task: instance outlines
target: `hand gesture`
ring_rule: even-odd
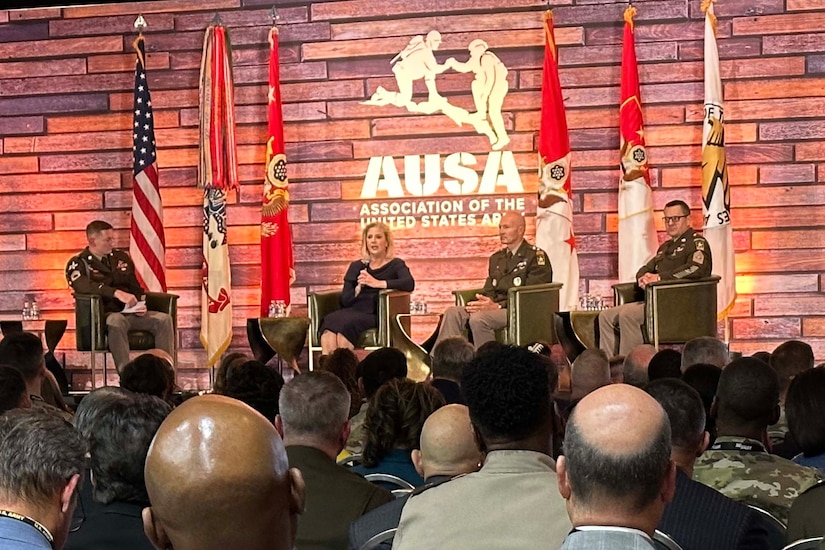
[[[465,307],[466,311],[471,314],[480,311],[501,309],[501,305],[494,301],[490,298],[482,294],[476,294],[476,300],[468,302]]]
[[[372,276],[366,269],[362,269],[359,274],[357,281],[359,285],[366,286],[374,288],[384,288],[384,281],[381,281]]]
[[[655,282],[661,279],[659,275],[655,273],[647,273],[640,277],[637,281],[640,287],[644,289],[647,284],[651,282]]]
[[[125,304],[125,305],[130,307],[135,305],[139,301],[133,294],[120,290],[115,290],[114,294],[114,298],[115,298]]]

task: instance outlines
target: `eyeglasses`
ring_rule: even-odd
[[[686,215],[678,215],[680,216],[676,216],[662,217],[663,221],[667,224],[677,223],[680,219],[689,217]]]

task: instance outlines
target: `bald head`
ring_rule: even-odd
[[[568,423],[564,446],[564,457],[559,459],[560,490],[568,502],[568,511],[575,526],[591,524],[633,527],[652,533],[660,518],[666,504],[672,497],[675,471],[670,460],[671,438],[669,421],[664,411],[657,401],[640,389],[624,384],[616,384],[600,388],[587,395],[575,408]]]
[[[452,404],[440,408],[430,415],[423,426],[420,439],[421,449],[413,451],[413,461],[424,479],[440,475],[453,476],[478,470],[478,466],[482,457],[475,441],[468,408],[464,405]]]
[[[499,224],[499,233],[501,244],[507,247],[513,248],[519,245],[523,239],[525,232],[525,221],[522,215],[513,211],[508,211],[503,214]]]
[[[248,549],[290,549],[294,542],[297,514],[303,505],[303,482],[298,471],[288,469],[287,457],[281,440],[273,425],[247,405],[225,396],[208,395],[190,399],[173,411],[161,425],[148,452],[145,468],[146,485],[151,504],[144,512],[144,526],[151,541],[160,548],[173,546],[176,550],[241,548]]]
[[[632,349],[630,353],[626,356],[623,369],[623,379],[625,384],[641,387],[645,385],[648,381],[648,367],[651,360],[656,353],[656,348],[649,344],[642,344]]]

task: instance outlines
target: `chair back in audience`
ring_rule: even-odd
[[[393,540],[398,527],[396,527],[381,532],[373,536],[362,545],[359,550],[374,550],[383,545],[387,547],[391,546]]]
[[[783,550],[818,550],[822,547],[823,541],[823,537],[814,537],[797,540],[791,543],[784,547]]]
[[[415,486],[400,477],[391,474],[381,473],[371,473],[364,475],[365,479],[370,482],[389,489],[396,498],[400,498],[412,492],[415,488]]]
[[[681,546],[673,540],[670,536],[663,532],[657,529],[654,533],[653,538],[656,547],[660,549],[667,550],[683,550]]]
[[[337,464],[348,468],[360,465],[362,462],[362,454],[352,454],[338,460]]]
[[[784,535],[788,527],[780,520],[775,516],[766,510],[752,504],[747,504],[748,507],[758,513],[765,522],[771,527],[780,531]]]

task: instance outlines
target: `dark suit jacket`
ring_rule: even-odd
[[[683,472],[677,469],[676,482],[676,492],[673,501],[666,506],[663,517],[657,529],[672,537],[684,550],[745,550],[770,549],[767,530],[757,514],[745,506],[726,497],[717,491],[691,479]]]
[[[296,546],[299,550],[341,550],[346,548],[349,524],[367,512],[394,499],[391,493],[372,484],[348,469],[336,464],[334,460],[318,449],[302,446],[286,446],[290,467],[297,467],[301,472],[306,485],[306,503],[305,512],[299,516]]]
[[[381,506],[367,513],[350,525],[349,532],[349,550],[358,550],[372,537],[386,530],[398,527],[400,521],[403,508],[410,495],[406,495]],[[415,494],[429,488],[439,485],[453,478],[449,476],[434,476],[425,480],[425,486],[416,489]],[[379,548],[391,548],[391,544]]]
[[[145,506],[140,504],[124,502],[114,502],[109,504],[91,503],[84,501],[83,508],[85,519],[78,531],[69,534],[64,550],[155,550],[143,532],[141,512]]]

